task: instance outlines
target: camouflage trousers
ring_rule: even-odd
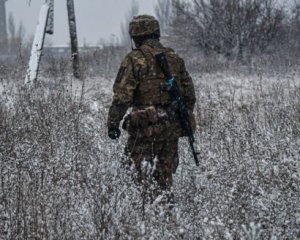
[[[159,195],[165,192],[170,192],[173,182],[172,176],[176,171],[178,164],[178,139],[171,141],[161,141],[157,142],[136,140],[134,137],[128,139],[126,150],[136,171],[137,175],[137,180],[139,184],[142,184],[143,188],[146,189],[151,196],[149,197],[153,200]]]

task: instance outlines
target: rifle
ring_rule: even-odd
[[[172,75],[170,71],[169,67],[165,53],[160,53],[155,55],[155,58],[156,62],[159,66],[167,79],[168,88],[170,92],[173,99],[177,102],[180,121],[181,126],[183,129],[187,134],[189,142],[196,165],[197,166],[199,166],[198,154],[200,154],[195,151],[194,144],[195,140],[192,129],[187,109],[184,99],[175,79]]]

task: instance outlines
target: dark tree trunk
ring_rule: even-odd
[[[46,33],[52,35],[54,32],[54,0],[49,0],[47,1],[49,5],[49,15],[47,24]]]
[[[7,48],[7,28],[6,17],[6,13],[5,4],[6,0],[0,0],[0,51],[2,52],[6,52]]]
[[[79,64],[78,45],[77,34],[76,25],[75,12],[74,5],[74,1],[72,0],[67,0],[67,6],[69,23],[69,27],[71,43],[72,60],[73,66],[73,73],[75,78],[79,78],[80,77]]]

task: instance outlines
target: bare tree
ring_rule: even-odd
[[[221,1],[217,0],[194,0],[190,3],[178,0],[173,1],[176,14],[176,18],[173,24],[173,28],[176,34],[187,37],[196,45],[207,51],[212,51],[223,54],[226,56],[242,56],[247,51],[252,53],[265,50],[278,34],[281,27],[284,16],[283,10],[276,8],[275,0],[225,0]]]
[[[17,35],[17,39],[18,37],[21,41],[22,42],[25,36],[25,31],[26,33],[24,25],[22,21],[20,21],[18,28]]]
[[[11,40],[12,39],[16,38],[15,37],[16,31],[15,21],[12,13],[10,11],[8,21],[8,28]]]
[[[7,29],[6,12],[6,5],[5,7],[6,0],[0,0],[0,52],[6,52],[7,48]]]
[[[121,44],[125,46],[129,46],[131,45],[131,41],[128,31],[129,33],[128,25],[129,23],[135,15],[136,16],[139,12],[139,5],[137,1],[136,0],[132,0],[131,7],[127,13],[126,13],[124,22],[121,23]]]
[[[25,35],[25,29],[22,21],[21,20],[17,29],[16,27],[15,20],[13,14],[11,13],[9,14],[8,23],[8,28],[10,37],[9,41],[10,47],[10,51],[13,52],[17,50],[21,45],[24,39]]]
[[[20,21],[16,35],[16,42],[19,47],[21,47],[24,42],[25,34],[26,30],[25,32],[25,28],[22,21]]]
[[[295,0],[293,5],[292,6],[291,17],[290,17],[288,32],[289,30],[288,39],[289,45],[291,45],[299,47],[300,27],[300,0]]]
[[[170,25],[172,21],[172,17],[173,9],[171,0],[158,0],[157,4],[155,7],[155,13],[160,23],[161,32],[164,34],[167,34],[168,28]]]
[[[16,26],[14,17],[12,13],[10,11],[8,19],[8,27],[9,37],[8,41],[9,51],[11,53],[15,53],[16,51]]]

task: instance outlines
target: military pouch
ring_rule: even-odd
[[[174,124],[176,124],[176,128],[177,129],[173,130],[173,135],[179,137],[183,137],[188,136],[187,132],[183,129],[182,128],[180,121],[180,117],[178,111],[178,105],[176,101],[172,101],[172,102],[166,109],[168,116],[169,120]],[[194,113],[190,110],[188,110],[188,120],[191,126],[192,132],[194,133],[196,129],[196,122]]]
[[[128,115],[126,117],[123,123],[122,128],[127,131],[131,135],[135,136],[138,138],[151,138],[160,136],[162,133],[170,124],[167,113],[162,109],[157,109],[153,106],[140,110],[134,111]]]

